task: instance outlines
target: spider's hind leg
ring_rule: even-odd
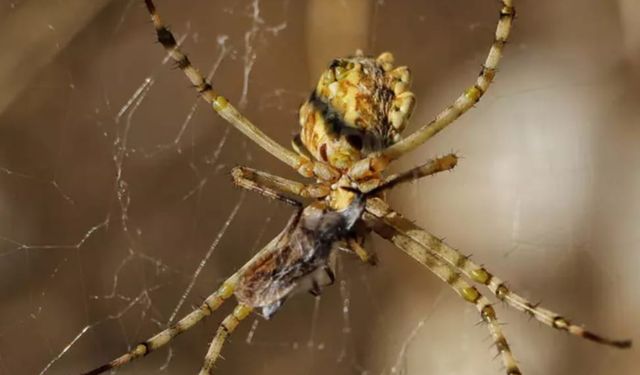
[[[386,168],[390,163],[415,149],[456,120],[475,105],[487,91],[495,76],[499,62],[508,39],[515,14],[515,9],[513,5],[513,0],[501,0],[502,6],[500,11],[494,39],[480,73],[473,85],[466,90],[450,105],[442,111],[430,122],[422,126],[413,133],[395,143],[378,153],[373,154],[355,163],[348,172],[352,178],[359,179],[373,172],[379,172]]]

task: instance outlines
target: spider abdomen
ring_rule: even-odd
[[[308,99],[300,108],[301,139],[304,145],[315,158],[340,170],[346,170],[354,163],[371,153],[384,149],[398,139],[409,119],[415,103],[414,95],[409,89],[411,77],[407,67],[392,68],[393,56],[389,53],[384,53],[376,58],[365,57],[360,54],[346,58],[334,60],[327,70],[323,71],[317,86]]]

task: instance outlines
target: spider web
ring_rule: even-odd
[[[256,147],[209,110],[163,54],[140,1],[101,1],[77,6],[71,1],[33,5],[39,1],[17,1],[0,4],[0,18],[32,25],[41,43],[25,32],[15,43],[16,60],[0,100],[0,323],[0,374],[64,374],[85,371],[117,356],[186,314],[273,236],[278,233],[293,211],[232,187],[228,170],[241,164],[299,180],[295,174]],[[457,172],[398,189],[391,198],[398,210],[460,248],[474,252],[480,260],[525,293],[603,332],[633,336],[640,328],[632,319],[640,304],[633,287],[639,258],[634,249],[640,242],[632,223],[640,217],[637,176],[610,166],[640,161],[637,127],[626,126],[639,118],[625,73],[615,67],[622,48],[614,44],[595,46],[576,37],[575,24],[546,29],[525,18],[519,22],[496,87],[474,112],[397,167],[404,169],[435,155],[459,149],[465,158]],[[286,145],[297,130],[297,109],[327,62],[360,47],[371,54],[392,50],[399,64],[412,66],[419,106],[413,122],[425,122],[474,78],[492,37],[496,10],[492,2],[323,0],[160,1],[157,8],[195,65],[210,77],[217,88],[272,137]],[[501,374],[476,313],[424,270],[375,238],[370,245],[379,255],[381,264],[373,269],[347,256],[340,257],[337,282],[319,298],[296,296],[269,322],[251,316],[231,339],[217,368],[218,373],[453,374]],[[590,374],[633,373],[632,355],[608,351],[547,330],[521,316],[498,309],[523,370],[531,374],[579,373]],[[231,303],[160,351],[118,371],[122,373],[196,373],[219,320],[230,311]],[[586,23],[615,40],[617,14],[594,0],[580,3]],[[568,5],[556,9],[549,0],[535,9],[526,2],[522,13],[548,18],[556,26],[576,9]],[[591,40],[609,40],[583,28]]]

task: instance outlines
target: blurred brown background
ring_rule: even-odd
[[[114,357],[186,313],[283,227],[292,210],[233,188],[227,173],[233,165],[244,164],[294,178],[298,177],[230,128],[198,99],[181,74],[166,63],[140,1],[5,0],[0,3],[0,237],[0,374],[75,374]],[[528,1],[516,1],[519,17],[494,87],[471,113],[395,167],[400,170],[452,149],[465,156],[456,171],[395,190],[390,199],[398,210],[486,265],[526,296],[607,335],[639,340],[640,194],[640,109],[638,105],[640,82],[640,6],[635,0]],[[352,53],[357,47],[373,55],[388,49],[413,70],[418,103],[413,126],[429,120],[474,80],[492,39],[499,4],[493,1],[273,0],[160,1],[157,5],[196,65],[206,72],[214,69],[213,84],[271,136],[286,144],[298,127],[296,112],[323,68],[333,57]],[[308,295],[293,298],[270,323],[250,317],[225,349],[218,374],[502,374],[501,368],[475,310],[465,304],[427,271],[378,238],[371,243],[382,261],[373,269],[347,256],[341,256],[339,282],[316,301]],[[640,370],[639,350],[617,351],[558,333],[506,308],[497,309],[524,374],[637,374]],[[119,371],[124,374],[189,374],[197,371],[218,322],[225,310],[174,341],[173,345]]]

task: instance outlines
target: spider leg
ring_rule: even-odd
[[[131,350],[125,354],[99,367],[85,373],[83,375],[93,375],[102,373],[122,366],[138,358],[145,356],[155,350],[165,345],[175,337],[191,328],[204,318],[210,315],[222,305],[225,300],[232,296],[238,279],[239,271],[225,281],[218,290],[206,298],[200,306],[171,326],[143,342],[137,345]]]
[[[606,338],[589,331],[582,327],[574,324],[559,314],[532,303],[507,287],[503,281],[459,252],[438,238],[417,226],[391,209],[386,203],[379,199],[369,199],[366,210],[395,229],[400,231],[436,256],[461,272],[472,281],[485,286],[498,298],[517,310],[526,313],[548,326],[598,343],[621,348],[629,348],[632,344],[631,340],[614,340]]]
[[[380,236],[388,240],[424,266],[445,282],[461,297],[466,301],[473,304],[480,313],[483,322],[485,322],[508,375],[520,375],[521,373],[500,325],[494,309],[488,299],[481,294],[478,290],[463,279],[461,272],[434,255],[430,251],[390,224],[388,220],[379,218],[365,211],[364,218]]]
[[[389,190],[402,183],[411,182],[424,177],[433,175],[437,173],[453,169],[457,165],[458,157],[454,154],[448,154],[440,158],[432,159],[421,165],[401,173],[388,176],[378,187],[368,192],[368,194],[373,195],[386,190]]]
[[[311,160],[313,157],[309,150],[308,149],[304,144],[302,141],[300,133],[297,133],[293,138],[291,142],[291,145],[294,150],[301,156]]]
[[[211,84],[207,82],[205,78],[191,63],[187,56],[178,48],[175,38],[169,30],[162,22],[152,0],[144,0],[157,34],[157,39],[195,87],[205,101],[212,104],[215,111],[223,118],[239,130],[246,136],[275,157],[295,169],[301,174],[307,177],[316,176],[328,180],[338,179],[339,173],[324,163],[315,163],[282,146],[267,135],[239,112],[227,99],[213,91]]]
[[[501,0],[502,6],[495,34],[495,38],[475,84],[469,88],[456,99],[453,104],[442,111],[430,122],[424,125],[408,136],[378,153],[356,163],[350,168],[349,175],[355,179],[365,177],[367,173],[378,172],[385,168],[390,162],[413,150],[425,142],[454,121],[476,104],[488,89],[494,78],[498,64],[502,56],[502,52],[507,41],[515,14],[515,9],[512,4],[513,0]]]
[[[213,367],[216,361],[219,357],[224,344],[229,335],[236,329],[240,322],[248,316],[254,309],[250,307],[242,304],[240,304],[235,307],[234,311],[230,314],[220,323],[215,336],[211,342],[202,367],[199,373],[201,375],[209,375],[213,373]]]
[[[225,280],[217,290],[205,299],[201,305],[190,313],[168,328],[158,333],[152,337],[137,345],[127,353],[103,365],[85,373],[82,375],[96,375],[122,366],[138,358],[145,356],[170,342],[174,338],[180,334],[190,329],[202,320],[210,315],[215,311],[229,298],[234,294],[240,276],[256,261],[260,259],[267,253],[272,250],[273,243],[281,238],[276,237],[258,252],[253,257],[231,276]],[[287,224],[284,233],[295,226],[300,219],[302,212],[300,208],[291,218]]]
[[[363,263],[367,263],[373,266],[377,265],[378,260],[376,254],[366,249],[360,242],[361,242],[358,237],[350,237],[345,242],[336,247],[337,249],[350,255],[354,255],[358,257]]]
[[[284,178],[265,172],[246,167],[239,166],[233,168],[231,173],[235,184],[241,187],[261,194],[270,198],[282,200],[287,203],[292,204],[290,199],[276,192],[277,190],[296,195],[305,198],[321,198],[326,196],[330,193],[330,189],[327,185],[313,184],[305,184]]]
[[[354,252],[358,256],[362,262],[367,263],[371,265],[377,265],[377,258],[375,254],[371,252],[366,249],[354,238],[349,238],[347,241],[350,250]]]

